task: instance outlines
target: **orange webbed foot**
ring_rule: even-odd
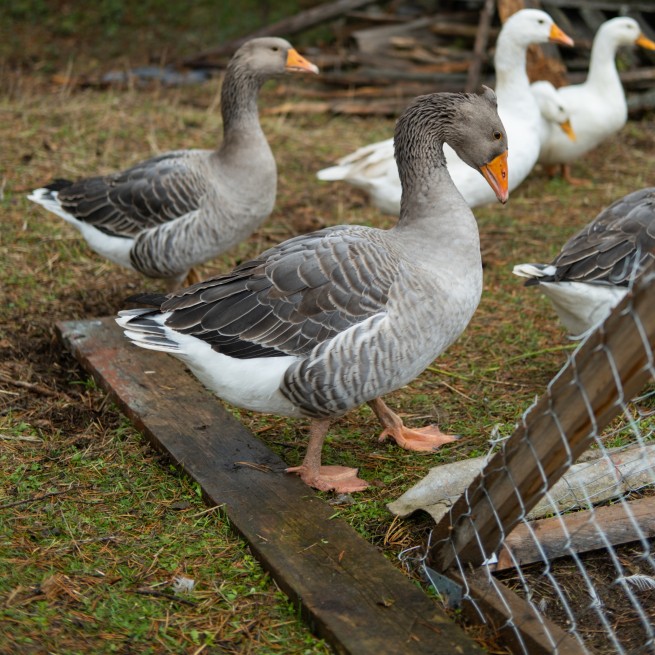
[[[339,493],[350,493],[364,490],[368,487],[368,483],[357,477],[358,469],[340,466],[321,466],[318,473],[312,472],[306,466],[291,467],[286,469],[286,473],[297,473],[306,484],[321,491],[335,491]]]
[[[387,427],[379,436],[379,441],[383,442],[389,437],[393,438],[400,447],[409,450],[431,452],[446,444],[458,440],[457,436],[444,433],[435,425],[428,426],[423,428],[413,429],[402,426]]]

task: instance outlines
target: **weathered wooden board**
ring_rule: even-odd
[[[655,536],[655,496],[629,501],[629,514],[625,505],[618,504],[594,508],[593,512],[586,510],[558,517],[549,518],[518,525],[505,540],[495,568],[496,571],[536,562],[542,562],[544,555],[550,560],[569,555],[572,551],[579,553],[605,548],[610,544],[617,545]]]
[[[331,520],[334,510],[296,477],[284,473],[285,464],[237,421],[174,358],[131,346],[111,317],[98,320],[64,322],[56,325],[61,338],[81,363],[111,395],[124,412],[158,449],[162,450],[200,484],[209,503],[222,504],[234,528],[248,541],[253,552],[282,588],[300,606],[311,627],[334,647],[335,652],[368,655],[480,653],[479,648],[446,616],[442,609],[342,520]]]

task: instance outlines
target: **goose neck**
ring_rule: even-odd
[[[258,97],[262,82],[258,77],[250,73],[244,68],[237,65],[230,65],[226,72],[221,91],[221,111],[223,122],[224,139],[228,139],[231,133],[259,127]]]

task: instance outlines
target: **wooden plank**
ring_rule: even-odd
[[[495,579],[482,569],[467,573],[465,579],[459,571],[451,570],[447,572],[448,577],[467,590],[469,598],[462,601],[462,611],[468,620],[476,624],[484,623],[493,627],[502,637],[502,645],[518,655],[554,655],[582,655],[589,652],[582,648],[574,638],[542,615],[537,613],[526,601],[500,581]]]
[[[605,548],[608,544],[617,545],[655,536],[655,496],[627,502],[629,511],[623,503],[581,511],[559,517],[555,517],[519,524],[506,539],[494,570],[498,571],[544,560],[544,555],[549,562],[556,558],[570,555],[572,551],[578,553]]]
[[[613,311],[602,326],[590,335],[552,382],[540,400],[526,414],[513,434],[435,528],[428,564],[440,572],[450,568],[455,561],[479,565],[493,553],[497,553],[504,539],[556,481],[562,476],[601,431],[621,410],[619,398],[628,399],[634,397],[652,377],[655,336],[655,305],[652,301],[655,265],[650,264],[633,289]]]
[[[111,317],[98,320],[57,323],[60,338],[156,448],[166,452],[174,462],[199,483],[209,504],[222,504],[233,527],[247,540],[253,552],[281,587],[302,610],[311,627],[332,645],[336,652],[367,655],[481,653],[478,647],[448,618],[442,609],[342,520],[331,520],[334,510],[294,475],[284,474],[285,464],[238,421],[172,357],[131,346]]]

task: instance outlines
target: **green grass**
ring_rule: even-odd
[[[144,290],[144,280],[97,258],[71,227],[25,200],[26,192],[53,178],[110,172],[163,150],[192,146],[212,147],[220,137],[220,118],[214,108],[219,85],[212,81],[198,88],[59,92],[27,79],[0,102],[3,228],[0,232],[0,282],[6,297],[0,308],[0,467],[7,473],[0,481],[0,593],[1,652],[112,653],[192,653],[196,652],[326,654],[328,647],[311,635],[293,608],[232,532],[223,512],[203,506],[196,485],[177,472],[138,435],[54,338],[53,322],[115,314],[130,294]],[[432,524],[424,516],[395,520],[385,507],[436,465],[486,453],[492,433],[509,435],[518,419],[565,361],[570,344],[548,301],[510,274],[513,263],[549,260],[565,240],[612,200],[648,182],[655,146],[651,122],[631,125],[573,170],[574,175],[592,173],[593,185],[582,189],[547,180],[538,171],[513,195],[507,207],[487,207],[478,211],[485,268],[485,291],[478,310],[464,335],[417,380],[386,399],[413,426],[433,422],[462,438],[430,457],[377,442],[378,426],[369,408],[356,409],[333,426],[325,450],[325,462],[358,466],[372,488],[334,506],[334,515],[342,517],[393,561],[403,548],[421,543]],[[319,183],[312,173],[357,147],[392,135],[393,119],[289,115],[262,118],[280,170],[278,201],[272,218],[250,239],[203,268],[204,276],[225,270],[299,231],[345,222],[387,226],[393,222],[367,205],[359,192],[345,185]],[[233,410],[237,416],[291,466],[301,460],[307,440],[305,423]],[[176,574],[194,578],[197,587],[187,596],[176,596],[172,584]],[[273,84],[261,102],[269,107],[281,101]],[[635,164],[630,175],[616,176],[615,167]],[[309,82],[293,80],[299,90]]]

